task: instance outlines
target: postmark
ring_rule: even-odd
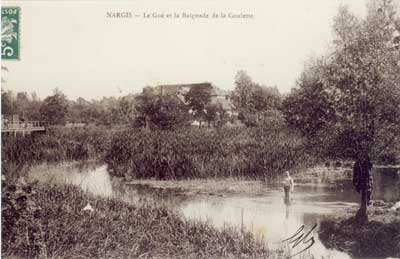
[[[2,60],[19,60],[20,58],[20,9],[19,7],[1,7],[1,25],[2,29],[1,38],[1,56]]]

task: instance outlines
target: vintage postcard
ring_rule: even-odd
[[[10,0],[1,3],[1,258],[226,258],[325,259],[400,258],[400,0],[298,0],[294,1],[192,0]]]

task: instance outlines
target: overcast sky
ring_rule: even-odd
[[[287,92],[293,87],[305,61],[309,56],[323,53],[332,38],[331,23],[339,4],[346,4],[358,15],[365,15],[365,0],[284,0],[268,1],[264,0],[242,1],[167,1],[156,1],[3,1],[2,5],[21,6],[21,60],[2,62],[10,70],[1,74],[7,82],[1,86],[6,90],[35,92],[42,98],[51,94],[54,88],[58,87],[72,100],[80,96],[89,99],[97,99],[106,96],[118,96],[140,91],[145,85],[210,82],[223,89],[233,89],[235,73],[242,68],[257,82],[271,86],[276,85],[281,92]],[[142,16],[144,12],[175,13],[241,13],[254,14],[254,19],[144,19],[140,17],[114,19],[105,17],[108,11],[123,11]]]

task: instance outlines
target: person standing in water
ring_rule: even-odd
[[[292,177],[290,175],[289,171],[286,171],[285,174],[285,178],[283,180],[283,186],[285,194],[285,202],[288,202],[290,199],[290,193],[293,192],[294,188],[294,181]]]

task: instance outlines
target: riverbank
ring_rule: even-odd
[[[254,224],[260,229],[264,229],[265,215],[255,221],[255,212],[248,208],[243,212],[236,208],[237,204],[244,199],[259,209],[264,206],[265,213],[273,213],[278,214],[285,210],[281,198],[281,193],[273,183],[269,184],[263,181],[245,181],[235,178],[231,178],[207,180],[170,180],[166,181],[154,180],[135,180],[127,181],[123,178],[110,177],[105,165],[93,161],[93,163],[68,162],[59,164],[43,164],[32,167],[25,182],[32,182],[36,181],[57,186],[68,184],[76,185],[87,192],[112,199],[116,198],[119,202],[123,201],[132,206],[136,207],[149,206],[153,208],[166,207],[174,211],[180,211],[186,219],[198,220],[203,221],[195,216],[197,210],[202,209],[201,215],[212,215],[218,220],[221,216],[221,207],[212,205],[206,209],[207,204],[221,201],[226,207],[226,214],[222,217],[228,217],[232,214],[238,216],[234,219],[230,218],[230,223],[241,229],[240,221],[242,216],[248,230],[252,231],[256,238],[262,237],[254,229]],[[292,210],[299,209],[304,201],[322,202],[317,197],[311,198],[307,189],[311,188],[316,196],[323,194],[334,193],[335,188],[304,187],[299,185],[295,191],[296,203],[292,206]],[[304,207],[308,212],[322,213],[329,210],[326,206],[322,210],[318,205],[314,208],[308,204]],[[285,220],[281,221],[275,218],[276,225],[286,226]],[[293,232],[299,224],[295,219],[293,228]],[[272,232],[276,226],[265,225]],[[179,207],[182,201],[185,205],[194,204],[187,207]],[[202,214],[206,210],[215,211],[210,214]],[[215,227],[219,229],[220,225],[210,222]],[[276,235],[281,234],[281,230],[276,230]],[[354,215],[349,211],[348,217]],[[339,200],[343,198],[334,196]],[[265,197],[269,197],[265,203]],[[148,217],[152,215],[150,210]],[[65,199],[72,199],[70,196]]]
[[[178,214],[164,207],[153,206],[145,203],[135,205],[129,204],[113,199],[105,199],[86,194],[77,187],[41,184],[31,185],[3,185],[2,242],[2,256],[9,257],[82,258],[137,258],[141,257],[152,258],[208,258],[212,257],[235,258],[285,258],[282,254],[275,253],[267,250],[261,242],[256,241],[250,233],[242,233],[232,228],[227,227],[218,231],[206,223],[185,220]],[[89,202],[94,211],[84,209]]]
[[[373,201],[372,205],[368,207],[368,214],[369,222],[363,225],[358,224],[355,220],[354,216],[358,210],[358,206],[354,206],[350,208],[343,209],[332,215],[327,216],[325,220],[321,222],[319,233],[319,237],[326,247],[343,251],[357,257],[376,257],[380,258],[393,257],[400,257],[400,209],[396,207],[394,202],[390,203],[386,203],[382,201]]]

